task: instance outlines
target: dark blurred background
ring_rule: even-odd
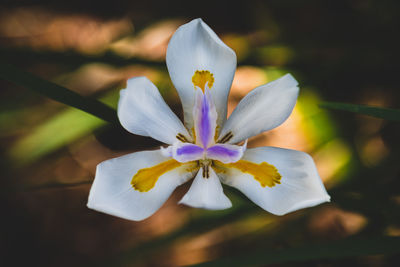
[[[190,185],[181,186],[156,214],[143,222],[132,222],[96,212],[85,207],[96,164],[106,159],[135,151],[155,148],[160,145],[151,139],[132,135],[93,116],[51,100],[31,90],[0,80],[0,159],[1,180],[0,199],[3,211],[0,221],[0,265],[6,266],[179,266],[238,257],[237,265],[267,265],[271,260],[271,252],[287,253],[283,266],[398,266],[400,257],[397,249],[386,245],[387,238],[400,236],[399,123],[343,112],[321,109],[318,105],[323,101],[334,101],[385,107],[399,108],[399,1],[393,1],[166,1],[39,1],[2,1],[0,5],[0,60],[86,96],[96,98],[115,108],[126,79],[135,76],[146,76],[155,83],[168,103],[180,115],[181,107],[165,66],[165,52],[170,37],[180,25],[200,16],[238,55],[238,67],[229,101],[230,112],[246,93],[257,86],[290,72],[298,79],[301,89],[299,100],[291,117],[280,127],[250,140],[249,147],[269,145],[306,151],[314,157],[321,176],[332,198],[332,202],[279,217],[268,214],[253,204],[235,190],[224,187],[235,207],[224,211],[207,211],[189,208],[176,204]],[[317,248],[332,243],[321,257]],[[294,257],[300,253],[311,257]]]

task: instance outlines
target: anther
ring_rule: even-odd
[[[210,164],[211,164],[213,163],[209,160],[201,160],[200,163],[201,168],[203,169],[203,173],[202,174],[203,178],[208,178],[210,177],[209,170]]]
[[[204,165],[202,166],[203,170],[203,178],[209,178],[209,165]]]

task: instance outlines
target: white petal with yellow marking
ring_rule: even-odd
[[[126,89],[120,91],[120,98],[118,106],[118,117],[123,127],[130,132],[136,134],[151,137],[167,144],[172,144],[177,141],[176,135],[180,134],[184,135],[187,139],[192,139],[180,120],[172,111],[164,101],[155,85],[145,77],[136,77],[128,80]]]
[[[226,118],[227,99],[232,82],[236,67],[236,56],[233,50],[224,44],[211,28],[200,19],[195,19],[188,23],[179,27],[171,39],[167,51],[166,60],[169,73],[181,99],[184,112],[185,124],[190,130],[193,126],[192,110],[194,105],[195,95],[195,86],[200,86],[207,81],[213,99],[218,113],[218,125],[222,125]],[[211,74],[213,83],[211,83]],[[201,72],[202,74],[194,75]]]
[[[281,215],[303,208],[314,206],[331,200],[327,193],[323,184],[319,176],[315,165],[311,157],[307,154],[303,152],[293,150],[271,147],[258,147],[260,148],[248,149],[244,154],[242,160],[252,162],[259,165],[265,162],[264,167],[269,167],[269,170],[262,172],[270,174],[270,179],[255,179],[254,171],[246,172],[245,167],[241,166],[237,168],[232,167],[223,171],[220,168],[218,174],[221,178],[223,183],[234,187],[241,191],[251,200],[265,210],[277,215]]]
[[[137,221],[142,220],[150,216],[159,209],[175,189],[175,188],[194,176],[188,164],[175,163],[161,155],[161,151],[144,151],[130,154],[120,157],[104,161],[97,166],[96,176],[89,194],[88,207],[92,209],[123,218]]]

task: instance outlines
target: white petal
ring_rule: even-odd
[[[219,138],[219,140],[231,132],[234,136],[227,143],[237,143],[265,131],[275,128],[286,120],[291,113],[295,105],[299,90],[297,81],[289,74],[286,75],[274,81],[259,87],[253,90],[241,100],[225,124]]]
[[[194,175],[186,171],[186,166],[180,166],[165,173],[159,177],[154,187],[146,192],[141,192],[134,189],[131,184],[132,177],[142,168],[151,167],[167,160],[161,155],[161,151],[145,151],[130,154],[102,162],[97,167],[96,176],[89,194],[88,207],[102,212],[127,219],[137,221],[142,220],[150,216],[159,209],[172,193],[176,187],[190,179]]]
[[[259,182],[250,175],[242,172],[234,168],[230,168],[227,173],[221,176],[223,182],[240,190],[251,200],[265,210],[277,215],[282,215],[299,209],[313,206],[330,201],[330,197],[327,193],[319,176],[315,165],[312,159],[308,154],[298,151],[272,147],[261,147],[253,149],[247,149],[242,159],[256,163],[266,162],[275,166],[281,175],[281,184],[277,184],[272,187],[262,187]]]
[[[203,178],[203,167],[198,172],[189,190],[180,201],[179,203],[182,204],[197,208],[202,208],[212,210],[219,210],[229,208],[233,205],[223,192],[223,189],[218,177],[212,168],[209,168],[209,178]]]
[[[166,60],[169,73],[181,99],[184,112],[185,124],[190,130],[193,126],[192,109],[193,109],[195,96],[195,89],[192,82],[192,78],[196,70],[208,70],[214,75],[214,82],[211,88],[211,94],[215,103],[218,115],[217,125],[222,125],[226,118],[227,99],[236,67],[236,56],[233,50],[224,44],[212,30],[211,28],[200,19],[195,19],[188,23],[179,27],[171,39],[167,51]]]
[[[128,80],[126,89],[120,91],[120,97],[118,107],[118,117],[123,127],[130,132],[138,135],[149,136],[160,141],[168,144],[172,144],[177,140],[176,135],[179,133],[183,134],[188,140],[192,140],[186,129],[181,122],[164,101],[155,85],[145,77],[136,77]]]

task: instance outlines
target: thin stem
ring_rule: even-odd
[[[35,91],[54,100],[69,106],[71,106],[86,112],[108,122],[118,124],[118,119],[116,111],[112,108],[97,100],[92,98],[83,96],[66,88],[45,80],[30,73],[21,70],[7,63],[0,62],[0,78],[7,80],[15,84]]]

